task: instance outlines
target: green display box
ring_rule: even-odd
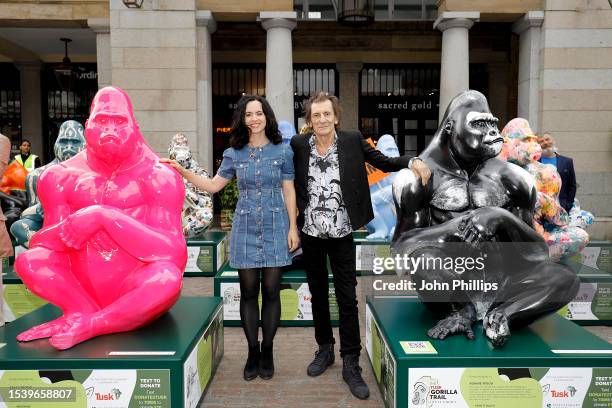
[[[229,236],[226,232],[220,231],[207,231],[199,236],[187,239],[188,262],[185,269],[184,276],[215,276],[227,261],[227,257],[229,241]]]
[[[7,269],[3,269],[3,274],[2,278],[3,282],[2,290],[3,294],[3,314],[5,323],[11,322],[39,308],[47,303],[47,302],[31,292],[22,282],[20,278],[15,273],[12,266]]]
[[[356,270],[362,275],[373,275],[374,263],[375,258],[385,258],[390,257],[390,240],[369,240],[365,237],[370,234],[365,231],[358,231],[353,233],[353,237],[356,247]],[[395,271],[387,271],[393,273]]]
[[[612,273],[576,262],[572,259],[564,262],[566,266],[575,271],[580,279],[580,288],[577,294],[572,301],[558,312],[562,316],[580,325],[604,325],[608,326],[612,325]]]
[[[305,270],[291,270],[283,273],[281,284],[281,326],[313,326],[312,313],[312,308],[310,300],[311,295],[307,284]],[[214,277],[214,295],[223,298],[224,308],[224,326],[241,326],[239,309],[240,299],[240,291],[238,271],[227,265]],[[332,325],[338,326],[338,312],[332,275],[329,275],[329,300]],[[260,292],[259,302],[261,308],[261,293]]]
[[[167,313],[150,325],[135,331],[97,337],[64,351],[56,351],[45,339],[27,343],[17,343],[15,336],[26,329],[59,316],[61,312],[55,306],[48,305],[1,328],[0,333],[0,399],[0,407],[65,408],[81,407],[114,408],[153,407],[157,408],[196,407],[211,381],[223,355],[222,303],[220,298],[184,297]]]
[[[366,349],[386,407],[433,408],[437,407],[502,408],[519,407],[523,408],[612,407],[612,346],[579,326],[555,314],[542,319],[528,327],[514,333],[503,349],[494,349],[484,335],[480,324],[475,328],[476,340],[469,340],[462,336],[453,336],[444,340],[431,340],[425,333],[437,321],[436,316],[416,299],[384,298],[368,299],[366,310]]]

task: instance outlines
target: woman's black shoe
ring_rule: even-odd
[[[262,379],[267,380],[272,378],[274,374],[273,350],[273,346],[266,347],[262,345],[261,352],[261,357],[259,361],[259,375]]]
[[[243,376],[246,381],[250,381],[256,378],[259,373],[258,369],[260,362],[260,347],[258,342],[256,346],[249,346],[249,351],[247,360],[245,365],[244,370]]]

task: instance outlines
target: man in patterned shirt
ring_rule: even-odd
[[[337,98],[320,91],[310,98],[305,107],[306,120],[313,133],[295,136],[291,142],[294,153],[295,181],[299,213],[298,222],[302,227],[302,246],[312,304],[315,335],[319,348],[307,370],[309,376],[318,376],[334,363],[334,342],[329,311],[327,255],[330,260],[339,312],[340,352],[343,362],[343,378],[354,395],[361,399],[369,398],[369,390],[362,377],[359,356],[361,350],[356,292],[355,247],[351,232],[360,228],[373,218],[373,213],[365,165],[366,161],[384,172],[393,172],[408,167],[426,184],[430,176],[429,168],[422,160],[405,157],[389,158],[370,146],[359,132],[348,132],[336,130],[340,120],[340,106]]]

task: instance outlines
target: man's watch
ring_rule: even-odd
[[[409,160],[408,167],[410,169],[412,169],[413,162],[417,160],[422,161],[422,159],[420,157],[416,156],[414,157]]]

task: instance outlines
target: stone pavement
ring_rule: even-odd
[[[224,356],[210,386],[199,407],[212,408],[241,407],[320,407],[324,408],[339,407],[382,407],[383,403],[370,365],[364,349],[361,358],[364,379],[370,388],[370,400],[362,401],[352,396],[342,378],[342,366],[336,344],[336,363],[319,377],[311,378],[306,375],[306,368],[313,357],[316,349],[313,327],[280,327],[275,339],[275,375],[272,380],[265,381],[259,378],[249,382],[242,380],[242,371],[247,353],[247,345],[241,328],[224,328],[225,344]],[[213,277],[189,277],[184,280],[183,296],[213,296]],[[359,302],[362,342],[365,346],[364,330],[365,290],[360,286],[368,282],[360,277],[357,290]],[[590,331],[612,343],[612,327],[585,327]],[[334,336],[339,339],[337,329]]]

